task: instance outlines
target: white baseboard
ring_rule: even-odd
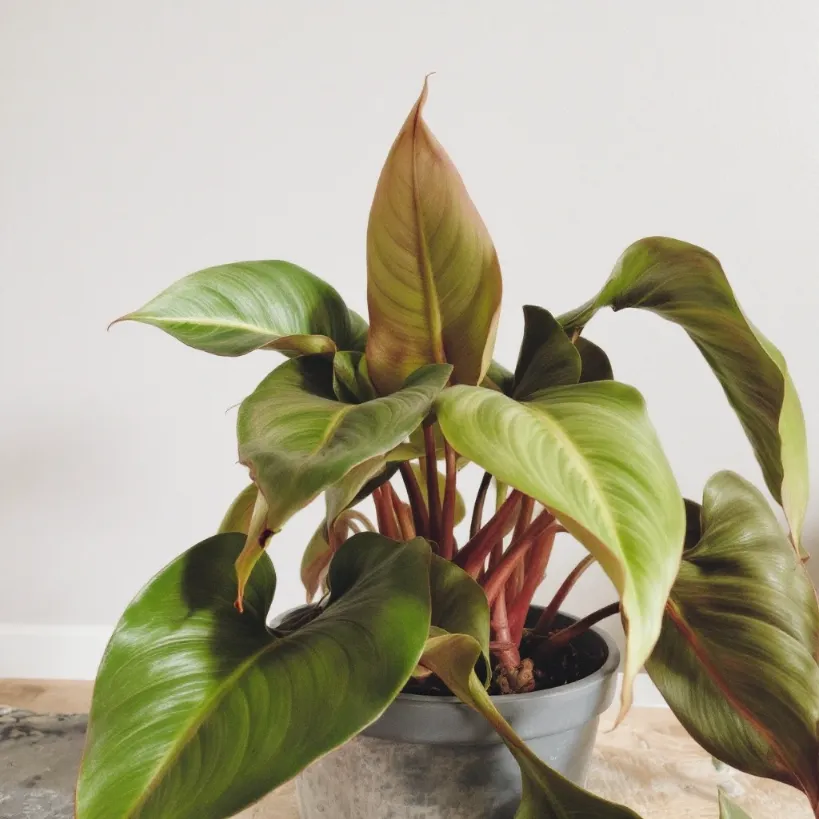
[[[25,625],[0,623],[0,678],[23,679],[94,680],[103,653],[112,632],[112,627],[91,625]],[[645,673],[638,675],[634,689],[634,705],[640,707],[666,707],[665,700]],[[617,699],[622,683],[621,673],[617,683]]]

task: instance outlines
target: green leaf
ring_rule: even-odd
[[[218,529],[218,533],[237,532],[247,534],[250,527],[252,516],[258,493],[256,486],[251,483],[235,499],[227,511]]]
[[[528,305],[523,308],[525,325],[524,335],[514,376],[515,385],[511,396],[519,400],[524,400],[537,391],[545,388],[569,385],[578,383],[581,373],[581,356],[559,324],[547,310],[536,306]]]
[[[749,815],[725,795],[724,791],[719,789],[719,797],[720,819],[752,819]]]
[[[666,610],[661,637],[646,667],[652,679],[692,737],[715,757],[741,771],[782,781],[806,791],[814,808],[819,802],[819,742],[816,735],[819,718],[819,670],[815,657],[819,639],[819,610],[812,584],[770,507],[757,489],[734,473],[724,471],[712,477],[705,488],[701,516],[701,540],[687,549]]]
[[[449,689],[463,702],[485,717],[501,737],[520,765],[522,777],[523,793],[521,802],[514,819],[572,819],[576,817],[594,817],[598,819],[639,819],[638,815],[626,807],[616,805],[591,794],[575,785],[542,762],[525,744],[497,710],[474,671],[475,664],[480,656],[481,648],[475,639],[464,634],[448,634],[434,637],[427,641],[421,663],[444,681]]]
[[[173,284],[141,308],[113,322],[130,320],[152,325],[160,328],[188,346],[221,356],[239,356],[260,348],[273,349],[292,355],[332,352],[360,347],[366,326],[361,317],[351,313],[338,293],[328,284],[302,268],[284,261],[252,261],[223,265],[202,270],[187,276]]]
[[[366,352],[372,380],[382,394],[396,390],[409,375],[424,364],[449,362],[454,365],[453,378],[460,383],[479,384],[489,365],[500,311],[501,277],[497,255],[486,228],[453,164],[420,115],[427,95],[427,83],[394,142],[379,179],[370,215],[367,239],[368,295],[370,326]]]
[[[672,473],[645,411],[644,401],[636,389],[610,380],[545,390],[523,404],[484,388],[460,386],[443,391],[436,404],[439,424],[454,449],[510,485],[541,502],[594,555],[619,591],[628,636],[623,693],[623,714],[630,704],[633,680],[650,653],[659,634],[665,602],[678,569],[685,530],[684,505]]]
[[[799,548],[808,496],[808,475],[805,425],[800,403],[781,353],[745,318],[718,260],[702,248],[673,239],[654,237],[638,241],[624,252],[602,290],[590,302],[559,319],[567,332],[580,330],[601,307],[610,306],[615,310],[636,307],[647,309],[683,327],[699,349],[718,378],[752,445],[770,492],[783,507],[789,523],[794,544]]]
[[[612,368],[608,356],[602,349],[587,338],[580,336],[575,341],[575,346],[581,358],[581,368],[580,383],[584,383],[605,380],[610,380],[614,379]]]
[[[481,386],[510,395],[514,387],[514,374],[498,362],[492,360],[487,371],[486,375],[481,383]]]
[[[419,659],[429,629],[429,546],[421,539],[398,545],[377,535],[359,534],[341,547],[330,568],[331,599],[326,608],[301,628],[278,637],[266,631],[265,618],[274,593],[275,577],[269,558],[262,561],[247,588],[245,614],[239,614],[232,605],[231,566],[242,546],[241,534],[222,534],[198,544],[162,570],[128,606],[105,653],[94,690],[86,750],[77,788],[77,819],[221,819],[232,815],[292,777],[315,759],[342,744],[380,716],[401,689]]]
[[[346,404],[337,400],[333,391],[333,364],[324,356],[307,356],[286,362],[273,371],[240,406],[237,425],[240,461],[248,467],[252,478],[267,502],[267,530],[276,534],[292,515],[328,488],[343,482],[343,497],[334,497],[335,515],[352,502],[358,490],[385,467],[387,454],[418,427],[431,410],[435,399],[450,378],[451,366],[431,365],[414,373],[403,388],[389,396],[358,404]],[[238,567],[240,601],[242,586],[263,549],[258,539],[249,537]]]
[[[365,351],[367,339],[369,331],[369,326],[366,320],[356,312],[352,310],[348,310],[351,328],[350,342],[349,349],[352,351],[363,352]]]
[[[433,554],[430,567],[431,625],[436,629],[452,634],[467,635],[476,641],[485,664],[485,678],[488,683],[491,666],[489,651],[490,627],[490,613],[486,595],[481,587],[469,574],[452,562]]]
[[[336,398],[345,403],[352,403],[356,404],[375,399],[377,395],[369,378],[366,360],[361,352],[337,352],[333,359],[333,387]]]

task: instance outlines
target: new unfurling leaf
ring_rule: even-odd
[[[366,351],[372,381],[383,394],[396,390],[411,373],[424,364],[449,362],[454,366],[453,377],[457,383],[478,384],[491,360],[501,299],[501,276],[497,255],[486,228],[468,194],[456,169],[421,117],[428,90],[427,83],[392,146],[378,182],[369,219],[367,242],[368,295],[370,327]]]

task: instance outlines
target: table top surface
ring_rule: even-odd
[[[613,801],[628,805],[646,819],[718,819],[717,788],[721,786],[754,819],[812,819],[813,815],[803,794],[781,784],[755,778],[730,770],[717,771],[708,755],[691,740],[671,712],[664,708],[634,708],[622,725],[612,732],[614,712],[609,712],[602,718],[588,788]],[[91,693],[91,683],[0,680],[0,703],[39,712],[66,713],[87,712]],[[243,819],[298,819],[294,788],[291,782],[239,815]]]

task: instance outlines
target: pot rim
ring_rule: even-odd
[[[620,651],[613,638],[602,627],[594,626],[588,629],[603,641],[608,651],[608,655],[602,666],[587,676],[577,681],[550,688],[515,694],[492,694],[490,698],[496,706],[500,703],[509,704],[526,702],[530,703],[542,699],[556,699],[573,697],[583,693],[587,689],[595,687],[603,680],[616,672],[620,664]],[[424,703],[450,706],[454,704],[465,705],[457,697],[421,694],[400,693],[395,700],[410,703]]]

